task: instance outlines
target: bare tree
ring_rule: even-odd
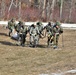
[[[43,2],[42,0],[39,0],[39,9],[42,10]]]
[[[71,0],[71,6],[69,16],[69,23],[71,20],[72,15],[73,7],[74,0]]]
[[[63,4],[63,0],[61,0],[60,5],[60,20],[62,20],[62,16]]]
[[[16,8],[18,5],[18,0],[16,0]]]
[[[21,0],[19,3],[19,20],[21,20]]]
[[[8,13],[7,17],[9,18],[10,11],[13,5],[14,6],[17,8],[18,4],[17,3],[18,0],[16,0],[16,4],[15,5],[14,0],[11,0],[11,1],[10,5],[8,9]]]
[[[50,19],[51,20],[53,20],[53,14],[55,3],[56,0],[52,0],[51,10]]]
[[[51,1],[52,0],[47,0],[46,5],[46,19],[49,20],[51,12],[50,10],[51,4],[50,5]]]
[[[18,5],[18,0],[16,0],[16,4],[15,5],[14,0],[11,0],[10,7],[9,5],[8,13],[10,11],[12,6],[15,6],[17,9]]]
[[[1,5],[1,17],[3,20],[5,13],[5,0],[2,0]]]
[[[29,0],[30,3],[32,0]]]
[[[11,1],[8,11],[8,17],[9,19],[9,14],[12,7],[13,6],[15,6],[16,9],[18,6],[19,10],[19,16],[18,17],[20,21],[21,17],[21,0],[15,0],[17,1],[12,0]]]
[[[46,12],[46,0],[44,0],[43,4],[43,8],[42,17],[45,18],[46,14],[45,16]]]

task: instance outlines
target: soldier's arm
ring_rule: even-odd
[[[28,31],[26,26],[24,26],[24,31],[26,35]]]
[[[60,31],[59,32],[60,34],[63,33],[63,29],[60,25]]]
[[[32,28],[31,27],[29,33],[31,36],[32,32]]]
[[[10,30],[10,22],[8,22],[8,27]]]

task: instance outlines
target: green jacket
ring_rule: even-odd
[[[16,24],[14,23],[16,22],[9,21],[8,24],[8,28],[10,29],[14,29]]]
[[[25,33],[26,35],[27,31],[27,27],[25,27],[25,26],[18,23],[15,27],[15,30],[19,33]]]
[[[53,29],[53,33],[56,34],[54,33],[59,33],[59,34],[63,33],[63,28],[62,27],[58,25],[58,27],[55,26]]]

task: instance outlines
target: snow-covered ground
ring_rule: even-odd
[[[69,29],[67,28],[72,29],[76,29],[76,24],[74,24],[62,23],[61,26],[66,29]],[[36,24],[36,22],[25,22],[26,27],[27,26],[30,26],[32,24]],[[7,27],[8,21],[0,21],[0,25],[6,25]],[[45,26],[47,25],[47,22],[43,23],[45,22],[41,23]],[[15,22],[18,23],[18,21]]]
[[[62,23],[62,25],[61,26],[66,29],[76,29],[76,24],[72,24]]]

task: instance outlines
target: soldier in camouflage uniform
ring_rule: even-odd
[[[51,42],[52,45],[53,37],[53,28],[50,22],[48,22],[48,23],[44,28],[46,29],[47,37],[47,46],[49,47]]]
[[[26,38],[27,32],[27,28],[24,24],[23,27],[21,34],[22,32],[21,40],[22,38],[21,45],[24,46],[25,46]]]
[[[32,45],[31,40],[31,36],[30,31],[33,27],[33,23],[32,25],[28,27],[27,32],[29,33],[30,37],[29,36],[30,45],[28,46],[31,46]]]
[[[43,34],[42,32],[44,28],[43,27],[42,23],[41,22],[37,22],[36,27],[37,27],[39,31],[39,35],[37,35],[38,40],[37,41],[39,45],[39,39],[42,38]]]
[[[62,32],[63,34],[63,30],[61,26],[59,25],[61,25],[60,22],[56,22],[56,23],[53,27],[54,39],[54,49],[57,48],[58,44],[59,36]]]
[[[30,46],[35,47],[37,47],[38,43],[37,41],[38,41],[39,30],[38,29],[33,23],[32,25],[29,32],[30,34]]]
[[[9,35],[10,36],[12,32],[13,34],[14,30],[16,24],[13,18],[8,22],[8,23]]]
[[[24,46],[25,46],[26,36],[27,32],[27,28],[25,26],[22,21],[19,21],[19,22],[15,27],[16,30],[18,35],[18,39],[19,45]]]

